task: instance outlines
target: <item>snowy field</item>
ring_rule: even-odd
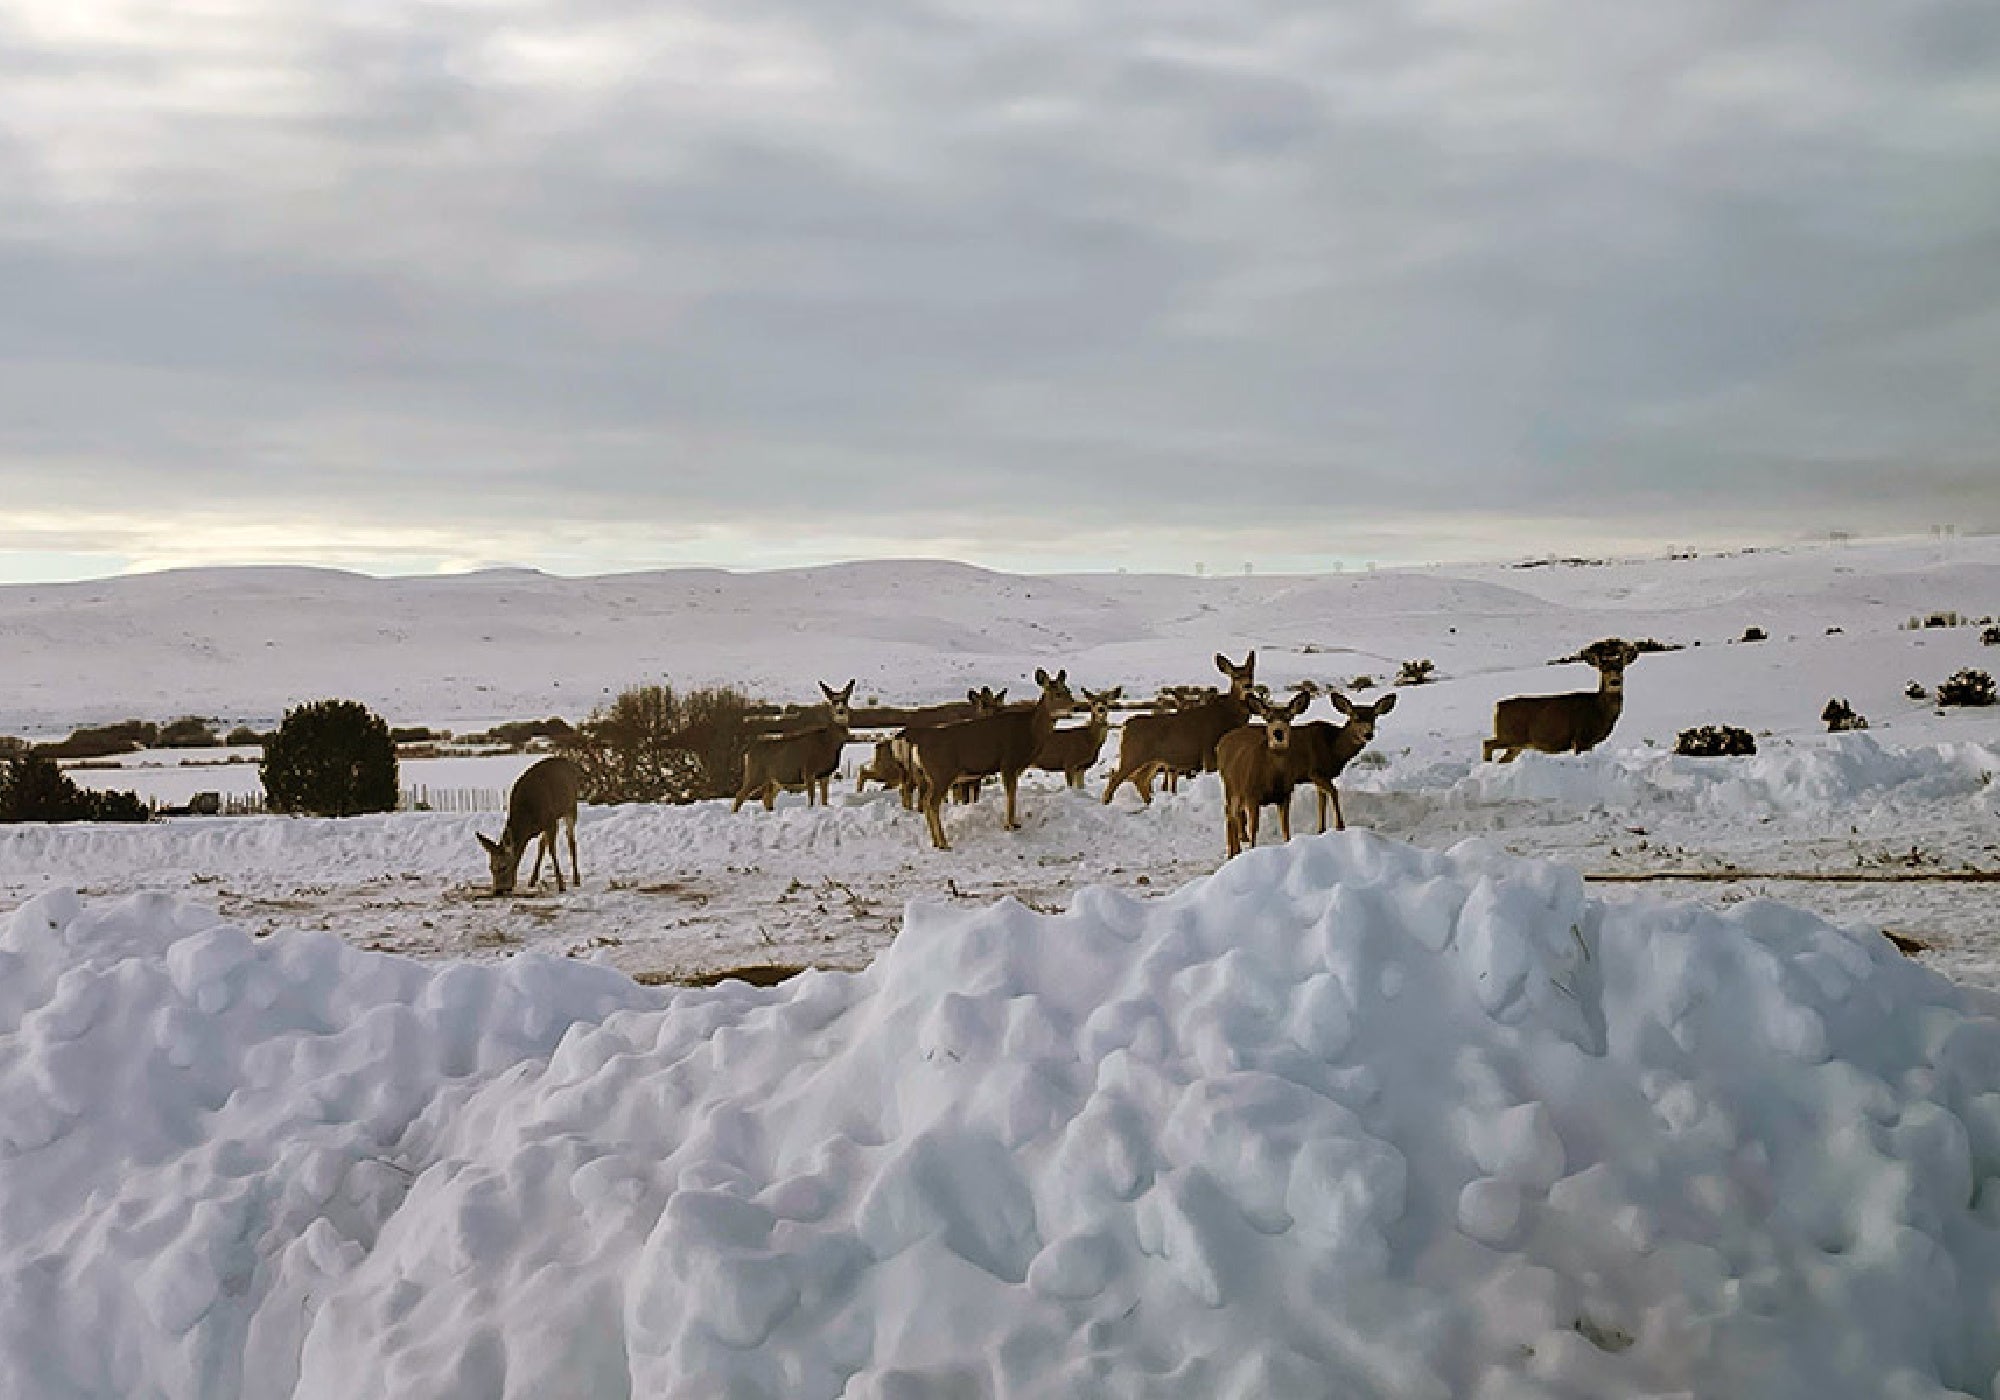
[[[268,817],[0,830],[0,1395],[33,1396],[1552,1396],[2000,1396],[2000,885],[1941,878],[2000,866],[2000,710],[1938,712],[1901,689],[2000,659],[1970,628],[1903,631],[1911,614],[2000,612],[2000,540],[1955,540],[1548,568],[1391,571],[1313,579],[1011,578],[943,564],[563,581],[520,573],[387,582],[288,570],[0,590],[0,733],[193,712],[262,724],[299,699],[352,694],[399,723],[583,713],[603,692],[645,680],[734,681],[779,698],[859,675],[858,695],[922,701],[1063,664],[1085,686],[1213,681],[1210,654],[1258,648],[1260,680],[1335,682],[1429,656],[1440,680],[1407,690],[1343,786],[1351,832],[1261,848],[1217,874],[1224,839],[1213,777],[1153,803],[1028,785],[1020,833],[1000,830],[998,798],[946,812],[955,850],[937,853],[891,794],[841,792],[831,808],[586,808],[581,891],[485,898],[478,817],[419,812],[333,823]],[[1606,634],[1689,644],[1634,663],[1618,732],[1590,756],[1476,762],[1495,698],[1592,684],[1588,669],[1545,662]],[[1676,759],[1674,732],[1715,721],[1759,732],[1755,758]],[[825,968],[767,990],[640,985],[755,964]],[[1871,718],[1867,733],[1826,736],[1817,714],[1838,693]],[[1731,876],[1644,885],[1587,878],[1648,872]],[[1932,945],[1906,960],[1879,933],[1886,926]]]

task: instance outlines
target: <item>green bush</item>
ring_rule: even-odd
[[[265,746],[260,771],[268,806],[273,811],[330,817],[341,817],[394,810],[400,793],[396,749],[386,722],[356,701],[324,700],[290,709]]]
[[[55,760],[38,753],[16,754],[0,763],[0,822],[145,821],[151,818],[150,808],[132,792],[96,792],[80,787],[62,771]]]

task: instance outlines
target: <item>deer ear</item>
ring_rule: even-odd
[[[1351,716],[1354,712],[1354,703],[1340,691],[1329,691],[1328,696],[1330,703],[1341,713]]]
[[[1229,675],[1233,670],[1232,665],[1224,654],[1217,652],[1214,657],[1214,663],[1218,671]]]
[[[994,705],[998,706],[1004,703],[1007,692],[1007,688],[1003,688],[996,692],[989,691],[989,698]]]
[[[830,701],[839,698],[838,693],[821,681],[818,684],[824,695]]]
[[[480,833],[475,833],[476,838],[481,845],[489,854],[496,855],[500,853],[499,848],[495,842]]]
[[[1289,707],[1289,712],[1294,716],[1301,714],[1308,708],[1313,697],[1310,692],[1301,690],[1294,695]]]
[[[1396,692],[1390,692],[1373,706],[1373,712],[1377,715],[1385,714],[1394,708],[1397,700]]]
[[[977,704],[980,699],[980,692],[975,689],[969,688],[966,692],[966,698],[968,703]]]
[[[1035,674],[1035,679],[1038,685],[1045,686],[1050,685],[1050,679],[1045,670],[1039,667]]]

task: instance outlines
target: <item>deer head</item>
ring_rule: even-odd
[[[1339,691],[1331,691],[1328,698],[1334,707],[1348,717],[1346,726],[1363,745],[1373,738],[1377,720],[1395,707],[1397,696],[1395,692],[1389,692],[1372,704],[1354,702]]]

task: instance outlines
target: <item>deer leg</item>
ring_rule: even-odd
[[[1330,786],[1329,790],[1335,818],[1336,830],[1341,831],[1345,830],[1344,816],[1341,810],[1338,786]]]
[[[1144,805],[1150,806],[1153,798],[1152,781],[1158,769],[1158,765],[1148,764],[1133,776],[1134,784],[1138,789]]]
[[[932,784],[930,790],[925,794],[924,813],[934,847],[940,850],[949,850],[950,846],[946,838],[941,817],[941,809],[944,787],[938,784]]]
[[[580,888],[582,882],[579,862],[577,855],[576,828],[576,819],[572,816],[567,819],[567,838],[572,864],[572,869],[575,885]]]
[[[1290,794],[1286,794],[1286,799],[1277,806],[1283,840],[1288,843],[1292,839],[1291,820],[1291,809]]]
[[[1016,814],[1016,795],[1019,773],[1015,772],[1005,772],[1001,775],[1006,801],[1005,830],[1019,830],[1019,825]]]
[[[541,834],[536,847],[536,855],[533,863],[529,885],[531,889],[539,886],[539,875],[544,854],[549,850],[549,840],[548,833],[545,829]]]

